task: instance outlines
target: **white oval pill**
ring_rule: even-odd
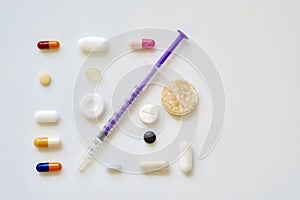
[[[139,116],[142,122],[147,123],[145,124],[150,124],[155,122],[157,120],[158,116],[158,112],[156,106],[149,104],[144,105],[142,108],[141,108],[139,112]]]
[[[59,120],[59,116],[57,112],[52,110],[49,110],[45,111],[37,111],[34,115],[34,119],[35,117],[36,122],[41,123],[55,123]]]
[[[193,155],[192,148],[189,144],[188,142],[182,142],[180,145],[180,157],[181,155],[179,162],[181,170],[185,173],[187,173],[191,171],[193,167]]]
[[[141,161],[140,163],[140,167],[144,172],[148,172],[160,170],[167,167],[169,165],[168,161],[160,160],[154,160],[152,161]]]
[[[97,52],[106,50],[108,46],[107,40],[105,38],[99,37],[83,37],[85,38],[81,38],[78,42],[79,47],[82,51],[93,52]]]
[[[101,96],[91,93],[93,94],[88,94],[83,97],[80,104],[80,109],[83,115],[88,119],[96,119],[102,116],[102,115],[105,111],[105,104],[101,97]]]

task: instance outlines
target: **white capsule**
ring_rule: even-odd
[[[48,110],[46,111],[37,111],[34,115],[34,119],[35,117],[36,122],[41,123],[54,123],[58,122],[59,118],[59,116],[57,112],[52,110]]]
[[[152,161],[141,161],[140,164],[140,168],[145,172],[150,172],[160,170],[167,167],[169,165],[168,161],[160,160],[154,160]]]
[[[81,38],[78,42],[79,47],[82,51],[93,52],[105,51],[108,47],[108,44],[106,39],[101,37],[83,37],[85,38]]]
[[[80,109],[83,115],[88,119],[96,119],[102,116],[105,111],[105,104],[101,97],[101,96],[91,93],[93,94],[88,94],[82,98],[80,105]]]
[[[180,156],[181,156],[179,161],[180,167],[182,171],[182,172],[187,173],[191,171],[193,167],[193,153],[192,148],[189,144],[188,142],[182,142],[180,145]]]
[[[158,112],[156,106],[149,104],[144,105],[142,108],[141,108],[139,112],[139,116],[142,122],[147,123],[145,124],[150,124],[155,122],[157,120],[158,116]]]

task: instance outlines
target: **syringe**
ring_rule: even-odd
[[[92,142],[87,148],[87,150],[82,156],[79,163],[78,168],[80,170],[84,170],[88,163],[94,159],[94,157],[97,153],[101,145],[105,140],[116,124],[120,119],[123,115],[133,103],[136,99],[146,87],[150,81],[156,74],[158,70],[163,64],[183,39],[188,39],[188,38],[182,31],[178,30],[177,30],[179,34],[177,38],[175,40],[159,59],[144,79],[139,85],[135,87],[129,98],[126,98],[124,102],[120,107],[119,111],[115,112],[112,116],[100,131]]]

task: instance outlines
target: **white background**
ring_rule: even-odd
[[[72,199],[239,199],[299,199],[300,169],[300,127],[299,59],[300,45],[299,11],[300,6],[298,1],[245,0],[203,1],[164,1],[160,0],[144,1],[76,1],[0,1],[1,70],[0,77],[1,105],[0,154],[1,158],[0,173],[0,199]],[[159,27],[171,29],[181,28],[203,47],[215,63],[223,79],[226,92],[227,104],[226,120],[222,138],[211,155],[203,161],[196,160],[192,176],[186,176],[174,167],[168,175],[149,175],[111,174],[96,164],[91,166],[87,173],[81,174],[76,170],[75,165],[82,150],[82,146],[75,134],[72,107],[73,88],[76,76],[85,57],[78,49],[77,42],[79,38],[88,35],[97,35],[107,37],[138,27]],[[32,139],[42,133],[46,135],[60,136],[65,143],[60,150],[39,152],[32,145]],[[56,110],[63,115],[59,124],[48,128],[41,127],[34,122],[33,113],[37,110],[47,108]],[[63,160],[64,169],[60,174],[50,175],[41,175],[35,172],[35,163],[42,160]],[[36,42],[42,39],[59,39],[62,44],[61,50],[55,53],[41,54],[36,47]],[[46,89],[38,83],[38,73],[46,70],[54,77],[51,86]]]

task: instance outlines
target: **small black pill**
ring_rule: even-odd
[[[154,132],[152,131],[147,131],[144,135],[144,141],[149,144],[154,143],[156,139],[156,136]]]

